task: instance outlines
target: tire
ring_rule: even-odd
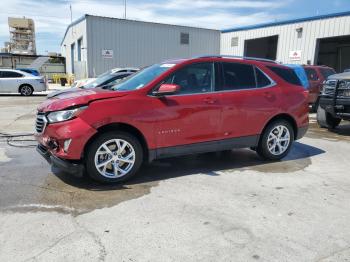
[[[261,137],[257,148],[257,152],[260,157],[266,160],[270,160],[274,161],[279,160],[285,157],[289,152],[291,148],[292,144],[294,140],[294,132],[291,124],[287,120],[281,119],[282,120],[277,120],[270,123],[265,129]],[[282,135],[279,138],[279,133]],[[283,141],[279,140],[283,138]]]
[[[30,96],[32,95],[34,90],[33,90],[32,86],[28,85],[22,85],[19,89],[20,94],[23,96]]]
[[[116,131],[114,132],[104,133],[97,137],[88,147],[86,152],[85,165],[87,173],[94,180],[105,183],[115,183],[125,181],[134,176],[140,167],[143,161],[143,150],[141,145],[137,138],[128,133],[120,131]],[[115,140],[118,140],[120,150],[125,144],[124,150],[119,152],[116,150],[118,146]],[[122,159],[133,162],[133,164],[120,160]],[[103,166],[98,168],[96,164],[102,164]],[[121,170],[124,170],[125,174],[121,173]],[[133,154],[132,157],[126,158]],[[108,163],[105,165],[102,163]]]
[[[340,124],[341,120],[340,118],[335,118],[329,113],[319,106],[318,105],[317,112],[317,121],[318,125],[322,128],[334,129],[336,127]]]
[[[314,102],[316,103],[312,104],[311,108],[311,112],[313,113],[316,113],[318,109],[319,105],[319,98]]]

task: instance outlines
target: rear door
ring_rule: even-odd
[[[1,81],[1,86],[2,92],[5,92],[14,93],[18,92],[19,84],[20,84],[20,80],[23,76],[22,74],[12,71],[8,71],[4,70],[3,72],[2,70]]]
[[[265,124],[276,112],[277,105],[279,102],[276,94],[279,90],[273,81],[260,69],[251,64],[224,62],[222,66],[223,83],[218,90],[221,94],[220,103],[223,109],[221,134],[225,138],[247,137],[259,134]]]
[[[155,127],[156,140],[158,148],[170,147],[184,145],[194,144],[203,142],[216,140],[220,137],[221,109],[219,102],[219,94],[213,92],[215,87],[215,74],[214,63],[210,62],[206,62],[189,65],[177,71],[165,80],[165,83],[178,84],[182,89],[176,94],[158,98],[154,97],[153,103],[157,110],[157,114],[158,120]]]

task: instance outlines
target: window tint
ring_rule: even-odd
[[[305,68],[305,71],[307,75],[309,81],[315,81],[319,80],[316,70],[311,68]]]
[[[329,68],[321,68],[320,71],[324,78],[326,79],[331,75],[336,74],[336,73],[333,69]]]
[[[224,81],[222,90],[234,90],[239,89],[256,88],[255,77],[255,75],[253,66],[245,64],[235,63],[223,63],[223,69]]]
[[[271,82],[268,78],[260,69],[256,68],[255,67],[256,73],[257,87],[263,87],[268,86],[272,83]]]
[[[23,75],[19,73],[10,71],[2,71],[1,78],[16,78],[23,77]]]
[[[181,90],[176,94],[185,94],[204,93],[212,91],[212,83],[214,68],[213,63],[201,63],[199,64],[195,64],[191,65],[179,70],[169,77],[165,82],[167,83],[176,84],[181,86]]]
[[[267,66],[268,68],[280,77],[285,81],[291,84],[296,85],[302,85],[300,80],[296,74],[293,69],[288,68],[284,68],[271,66]]]

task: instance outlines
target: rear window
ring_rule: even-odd
[[[280,77],[285,81],[289,83],[294,85],[298,85],[302,86],[302,84],[300,80],[296,74],[293,69],[288,68],[284,68],[272,66],[267,66],[268,68]]]
[[[320,71],[323,77],[326,79],[331,75],[336,74],[335,70],[330,68],[321,68]]]

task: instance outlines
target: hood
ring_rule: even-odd
[[[61,90],[50,93],[47,96],[47,98],[50,98],[55,97],[64,93],[68,93],[75,92],[81,90],[80,88],[70,88],[62,90]]]
[[[43,112],[57,111],[76,106],[85,105],[93,101],[98,100],[111,98],[120,97],[127,95],[127,92],[120,92],[107,90],[97,89],[89,89],[87,90],[81,89],[73,92],[64,92],[46,100],[38,106],[38,111]]]
[[[350,72],[344,72],[346,73],[341,73],[332,75],[328,77],[328,80],[350,80]]]

